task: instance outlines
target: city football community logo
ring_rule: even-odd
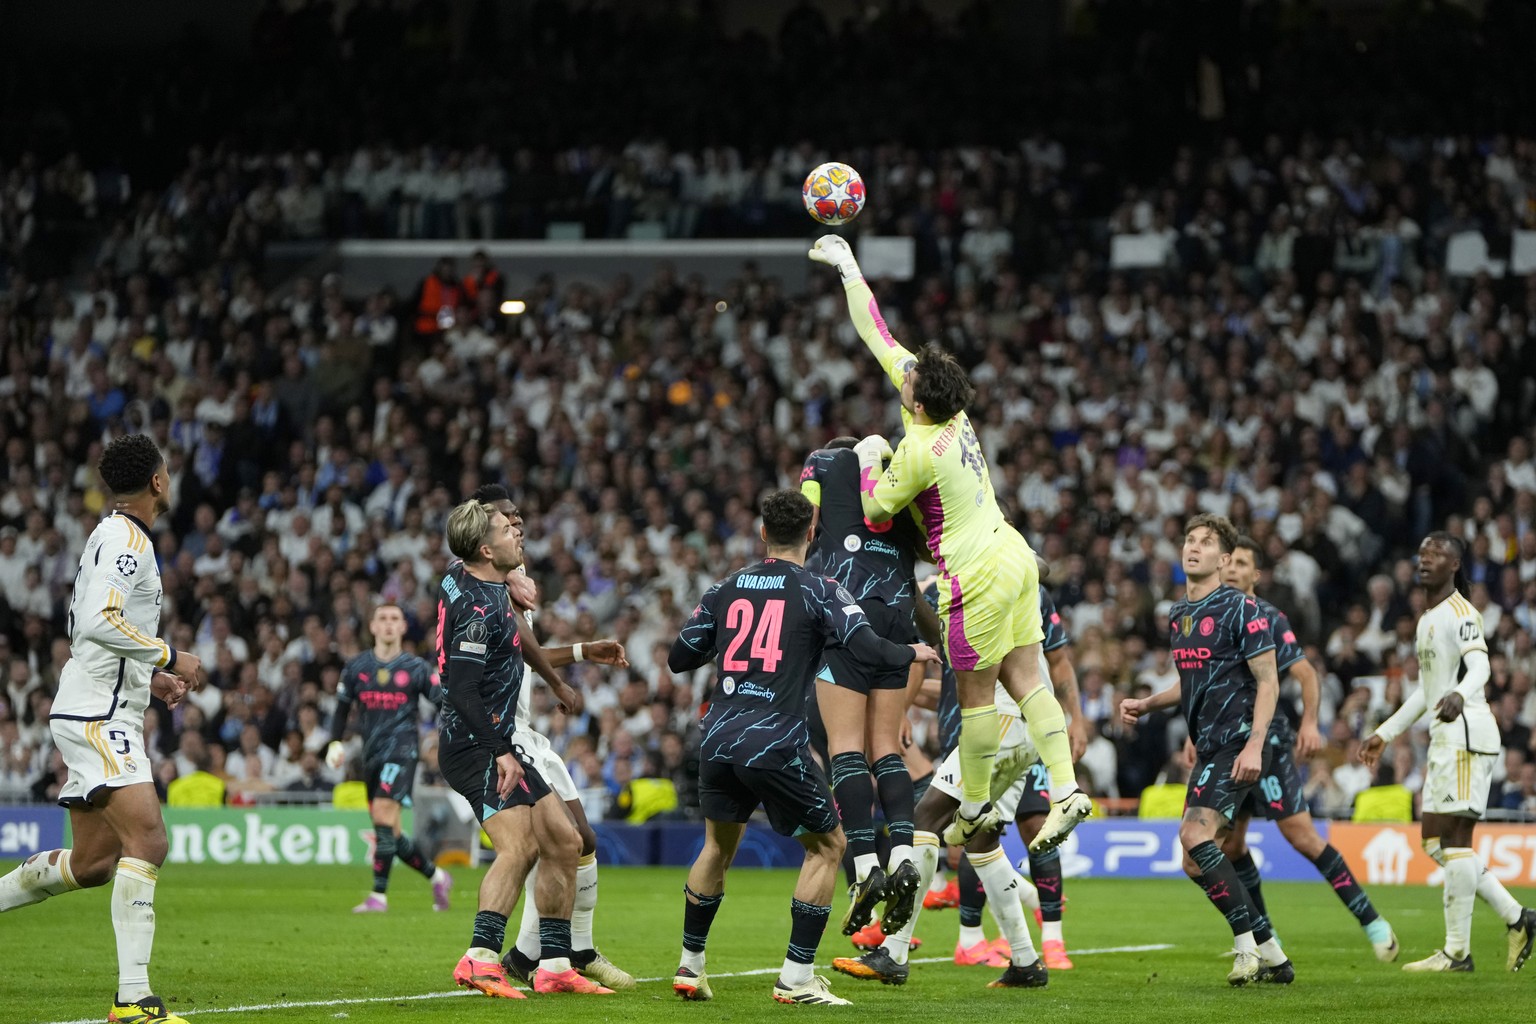
[[[845,550],[851,553],[859,551],[862,545],[861,539],[855,535],[850,535],[845,538],[844,543]]]
[[[724,694],[728,696],[732,695],[736,689],[736,682],[732,676],[727,676],[722,679],[721,688]]]
[[[125,577],[134,575],[138,567],[137,559],[131,554],[127,553],[123,553],[117,557],[115,564],[117,571]]]

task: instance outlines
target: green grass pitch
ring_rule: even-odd
[[[992,991],[984,985],[998,972],[948,963],[956,938],[956,911],[924,912],[917,932],[926,942],[915,958],[943,957],[945,962],[916,964],[906,987],[885,987],[830,972],[830,959],[852,949],[835,929],[845,904],[840,896],[817,966],[831,977],[834,991],[856,1003],[850,1010],[776,1006],[768,995],[788,937],[791,872],[746,870],[733,874],[710,943],[711,1004],[682,1004],[660,979],[610,997],[535,997],[516,1003],[454,993],[450,973],[468,941],[479,874],[457,869],[454,910],[433,914],[427,885],[411,872],[396,868],[388,914],[353,916],[348,910],[367,892],[368,873],[336,868],[172,866],[164,870],[157,896],[159,924],[151,978],[173,1009],[205,1024],[347,1020],[352,1022],[611,1021],[757,1021],[773,1015],[856,1012],[866,1019],[1082,1020],[1096,1022],[1263,1022],[1416,1020],[1438,1007],[1449,1020],[1498,1021],[1526,1017],[1515,1008],[1536,1005],[1536,964],[1513,976],[1504,970],[1506,932],[1486,907],[1478,905],[1473,932],[1475,975],[1411,976],[1377,961],[1353,920],[1323,883],[1273,883],[1264,892],[1299,976],[1293,987],[1232,990],[1225,983],[1226,926],[1194,886],[1183,880],[1067,880],[1066,936],[1072,952],[1170,943],[1171,949],[1076,954],[1077,970],[1055,973],[1044,991]],[[116,974],[108,888],[65,896],[0,917],[0,1019],[9,1024],[104,1021]],[[608,869],[602,876],[597,922],[599,944],[613,960],[640,978],[668,979],[678,960],[682,869]],[[1439,889],[1378,887],[1370,893],[1398,931],[1405,961],[1427,955],[1444,937]],[[1527,905],[1536,902],[1536,889],[1513,890]]]

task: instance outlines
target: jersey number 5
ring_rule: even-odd
[[[765,672],[774,672],[783,656],[781,636],[785,603],[783,599],[771,599],[764,602],[761,618],[753,632],[755,610],[751,600],[737,599],[727,609],[725,628],[737,630],[727,648],[720,667],[726,672],[747,672],[750,668],[749,661],[736,659],[737,652],[751,634],[750,657],[759,659]]]

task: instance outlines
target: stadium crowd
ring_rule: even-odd
[[[263,245],[274,238],[364,234],[445,237],[524,233],[572,215],[601,235],[648,218],[683,236],[794,222],[802,170],[829,155],[807,144],[760,152],[658,142],[648,134],[614,148],[458,148],[399,143],[275,150],[193,145],[163,189],[132,188],[121,167],[23,156],[0,169],[0,480],[0,799],[52,799],[63,767],[46,730],[51,689],[67,654],[66,605],[80,549],[105,502],[92,468],[106,436],[149,430],[167,451],[175,499],[171,527],[157,534],[168,638],[203,657],[212,685],[173,712],[150,712],[147,741],[160,783],[200,769],[225,777],[235,800],[277,790],[328,791],[337,780],[321,762],[340,665],[368,644],[363,622],[376,599],[401,603],[417,650],[429,654],[447,510],[481,482],[504,481],[528,520],[527,565],[543,591],[539,630],[555,645],[613,635],[628,647],[629,671],[572,666],[588,707],[569,719],[536,694],[537,717],[600,812],[622,816],[631,779],[669,778],[687,800],[706,672],[674,678],[664,654],[702,589],[758,552],[756,501],[766,489],[794,484],[807,453],[832,435],[895,429],[896,400],[851,335],[835,280],[813,272],[803,293],[746,266],[720,295],[660,268],[600,286],[541,279],[521,316],[503,316],[495,266],[437,267],[439,285],[414,296],[350,294],[343,279],[267,281]],[[1416,686],[1412,547],[1427,530],[1446,526],[1468,540],[1467,580],[1490,637],[1493,701],[1507,752],[1494,805],[1536,812],[1536,280],[1446,275],[1446,239],[1470,228],[1507,244],[1511,229],[1536,227],[1536,140],[1399,135],[1368,141],[1279,134],[1180,147],[1154,172],[1112,176],[1093,154],[1039,133],[1006,146],[872,147],[835,153],[863,170],[875,200],[856,228],[916,239],[917,277],[874,285],[897,337],[940,341],[973,368],[975,418],[1002,502],[1042,557],[1070,632],[1093,740],[1080,772],[1093,793],[1130,796],[1178,767],[1182,724],[1164,716],[1125,730],[1116,703],[1172,682],[1165,612],[1182,584],[1177,555],[1184,517],[1197,510],[1227,513],[1262,543],[1269,565],[1259,591],[1289,612],[1324,683],[1321,720],[1329,745],[1306,767],[1313,812],[1342,815],[1373,778],[1354,758],[1361,738]],[[1162,265],[1132,272],[1111,268],[1112,236],[1136,235],[1159,246]],[[1381,775],[1418,788],[1424,737],[1398,741]],[[559,185],[559,196],[518,176],[529,167]],[[935,745],[931,719],[915,712],[919,740]]]

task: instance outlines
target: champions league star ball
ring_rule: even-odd
[[[867,197],[864,182],[856,170],[844,163],[834,161],[819,165],[810,172],[803,185],[802,194],[805,208],[812,218],[825,225],[842,225],[852,220],[863,210]]]

